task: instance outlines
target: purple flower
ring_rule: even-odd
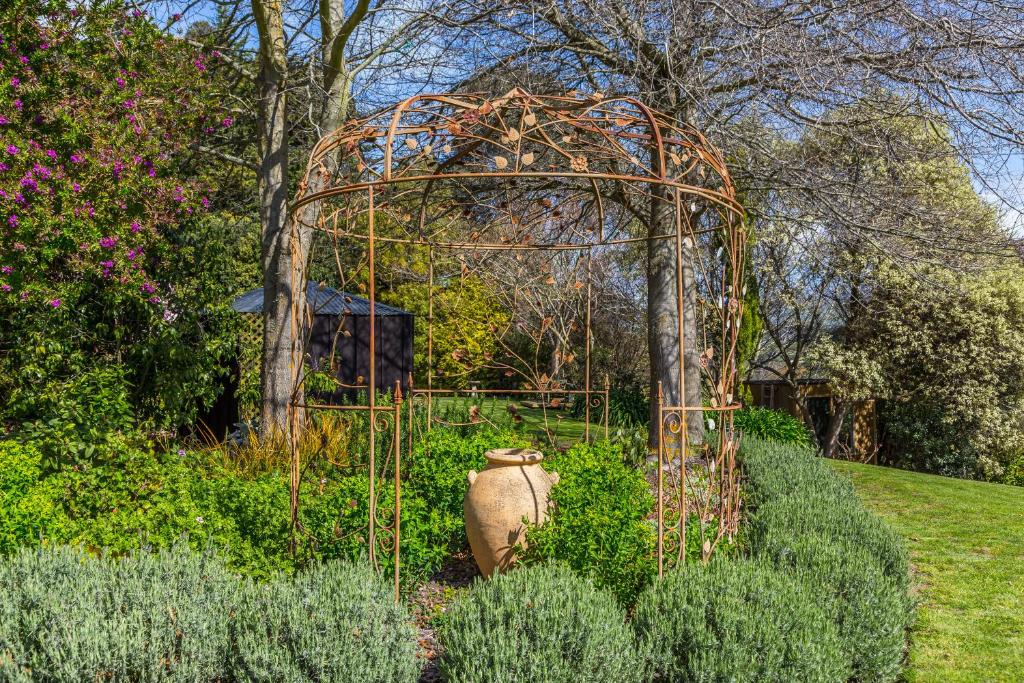
[[[10,83],[12,87],[18,87],[21,83],[20,79],[16,77],[12,77],[10,80]]]
[[[140,286],[140,291],[147,294],[152,294],[156,292],[157,288],[153,283],[147,281]]]
[[[130,229],[132,233],[136,233],[140,232],[141,228],[141,226],[138,221],[133,221],[131,224]]]
[[[70,161],[75,164],[83,163],[84,159],[81,155],[76,153],[72,153],[70,157]]]
[[[4,172],[9,171],[10,167],[7,163],[0,162],[0,172]]]
[[[5,292],[10,292],[12,288],[9,284],[3,283],[5,284],[0,285],[0,290],[4,291]]]
[[[196,69],[200,72],[206,72],[206,67],[202,60],[197,58],[193,63]]]
[[[75,193],[81,192],[81,185],[76,181],[72,183],[72,188]]]
[[[205,209],[209,209],[210,205],[210,201],[208,197],[203,197],[201,201],[202,204]]]
[[[21,186],[29,190],[34,191],[38,191],[38,184],[36,180],[31,175],[27,175],[22,178],[21,182]]]
[[[15,99],[12,103],[15,108],[19,111],[23,110],[23,102],[19,99]]]
[[[100,239],[99,243],[102,248],[113,249],[116,245],[118,241],[118,236],[105,236]]]
[[[184,201],[183,190],[181,186],[176,186],[174,194],[173,199],[179,203]]]
[[[177,453],[180,457],[184,457],[186,456],[186,452],[185,449],[179,449],[177,452]]]
[[[146,300],[150,303],[157,304],[161,303],[161,298],[158,296],[153,296]]]
[[[8,219],[8,224],[12,229],[18,225],[18,218],[16,214],[11,214]],[[17,244],[15,244],[15,248],[17,251]]]
[[[127,252],[127,257],[129,261],[133,261],[141,252],[141,248],[137,250],[134,247]]]
[[[17,155],[20,151],[18,147],[13,144],[9,144],[6,148],[7,153],[11,155]]]
[[[45,153],[50,159],[55,160],[57,159],[57,155],[56,151],[52,149],[48,149]]]
[[[225,117],[222,121],[222,126],[226,128],[230,127],[233,123],[233,121],[232,117]]]
[[[10,266],[2,266],[4,267],[0,267],[0,273],[6,274],[10,274],[13,270],[14,269]]]
[[[0,125],[7,125],[11,122],[10,121],[6,116],[0,115]]]
[[[50,178],[52,174],[51,170],[47,167],[43,166],[39,163],[35,163],[32,170],[33,174],[37,176],[42,180],[46,180]]]
[[[60,307],[62,302],[58,297],[57,299],[53,299],[48,302],[50,306],[54,308],[58,308]]]
[[[21,55],[19,57],[19,61],[23,64],[28,64],[29,60],[27,56]]]
[[[125,86],[126,82],[122,78],[118,77],[115,81],[119,89],[123,89]]]

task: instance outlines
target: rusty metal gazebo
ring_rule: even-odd
[[[412,455],[416,405],[426,410],[426,429],[434,425],[433,406],[436,398],[460,393],[460,389],[436,385],[433,333],[437,262],[457,263],[462,273],[486,273],[503,256],[531,264],[530,258],[543,258],[536,283],[525,276],[514,285],[516,297],[555,290],[558,274],[569,273],[579,297],[584,347],[580,386],[573,389],[516,362],[505,363],[506,372],[522,375],[520,389],[473,389],[478,393],[579,396],[585,407],[585,439],[590,439],[591,410],[603,407],[604,437],[608,435],[608,381],[597,389],[591,375],[592,255],[595,250],[660,244],[674,260],[677,392],[666,395],[658,384],[651,415],[658,415],[657,547],[659,572],[685,557],[688,502],[714,523],[700,529],[700,550],[706,558],[720,539],[735,532],[739,506],[732,413],[739,406],[734,397],[736,342],[741,318],[745,235],[742,209],[722,155],[694,128],[677,123],[632,98],[605,98],[601,95],[537,96],[516,89],[496,99],[472,94],[417,96],[327,134],[314,147],[293,208],[293,240],[317,234],[332,251],[342,281],[360,272],[370,308],[370,356],[378,343],[374,322],[380,249],[392,249],[392,262],[426,252],[425,279],[428,293],[426,377],[413,384],[404,398],[399,387],[380,387],[372,367],[365,382],[366,405],[313,404],[305,401],[302,334],[307,316],[303,296],[293,296],[295,391],[290,405],[293,526],[297,526],[301,475],[298,436],[306,411],[355,410],[369,413],[369,512],[367,541],[370,560],[378,566],[380,552],[391,554],[397,595],[400,574],[402,457]],[[690,415],[717,414],[713,440],[690,444]],[[394,506],[383,520],[377,507],[380,480],[393,479]],[[307,280],[308,251],[300,248],[293,257],[295,287],[304,288]],[[685,405],[686,381],[692,381],[698,371],[703,404]],[[687,471],[688,456],[699,451],[705,467],[700,477]],[[670,483],[679,510],[665,518]],[[697,338],[688,338],[683,316],[696,320]],[[381,402],[376,392],[393,389],[390,399]],[[391,431],[391,442],[378,444],[378,435]],[[513,264],[516,277],[525,271]]]

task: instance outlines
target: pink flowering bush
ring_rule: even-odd
[[[13,0],[0,7],[0,397],[0,415],[15,423],[48,418],[62,386],[82,381],[81,376],[118,366],[135,417],[166,428],[191,420],[199,400],[212,398],[222,356],[229,351],[226,331],[229,260],[228,241],[213,228],[207,212],[212,191],[195,181],[193,147],[209,128],[220,127],[225,115],[212,100],[212,56],[160,32],[146,16],[113,3],[97,3],[84,10],[58,0]]]

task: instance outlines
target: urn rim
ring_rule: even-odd
[[[528,448],[499,448],[486,451],[484,455],[488,462],[497,465],[530,465],[540,463],[544,457],[542,453],[536,450]]]

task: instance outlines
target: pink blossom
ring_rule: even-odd
[[[13,106],[20,112],[23,108],[23,102],[19,99],[15,99],[12,103]]]
[[[84,157],[77,153],[73,153],[70,157],[70,161],[75,164],[83,163]]]
[[[233,120],[232,117],[225,117],[222,121],[222,126],[226,128],[231,126],[233,124]]]
[[[11,122],[10,121],[6,116],[0,115],[0,125],[7,125]]]
[[[26,246],[19,242],[15,242],[12,246],[13,250],[22,252],[26,251]],[[15,222],[16,224],[16,219]]]
[[[1,290],[5,292],[10,292],[12,289],[10,285],[5,283],[1,285],[0,286],[0,290]]]
[[[48,149],[45,153],[50,159],[55,160],[57,159],[57,155],[56,151],[52,149]]]
[[[10,83],[12,87],[18,87],[21,83],[20,79],[16,77],[12,77],[10,80]]]
[[[10,266],[2,266],[4,267],[0,267],[0,273],[7,274],[9,274],[13,272],[13,268]]]
[[[9,144],[6,148],[7,153],[11,155],[17,155],[20,151],[18,147],[13,144]]]
[[[118,241],[118,236],[104,236],[99,241],[100,246],[107,249],[113,249],[116,245]]]
[[[58,297],[57,299],[53,299],[48,302],[50,306],[54,308],[58,308],[60,307],[62,302]]]

